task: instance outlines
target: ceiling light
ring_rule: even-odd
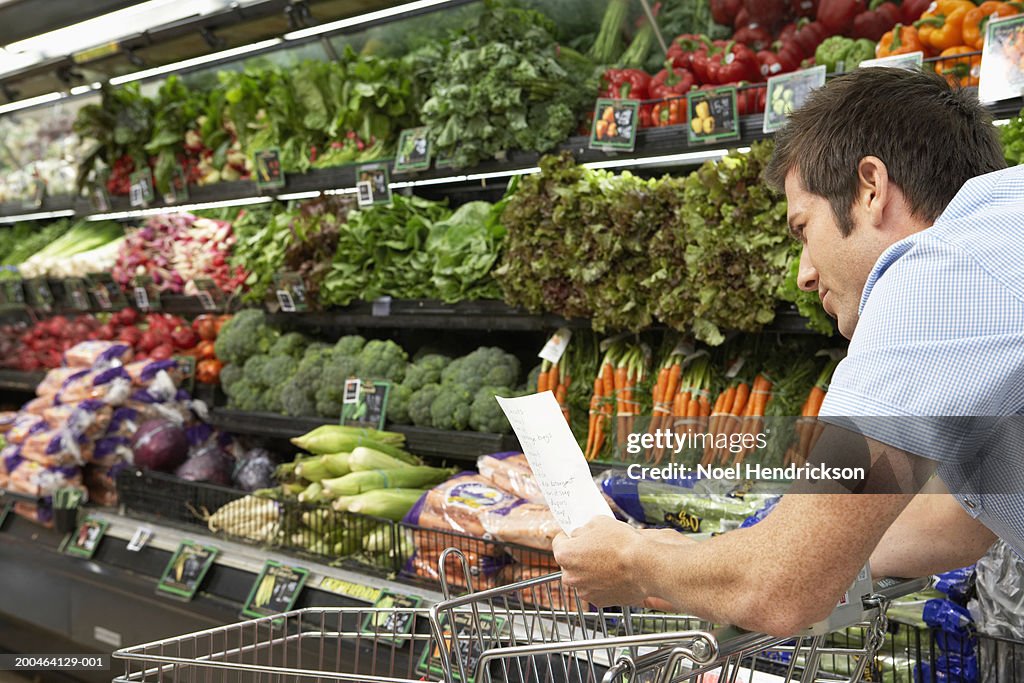
[[[174,213],[195,211],[219,208],[247,206],[273,202],[274,198],[260,196],[193,204],[150,208],[146,209],[135,209],[126,211],[95,214],[85,217],[89,221],[118,220],[144,217]]]
[[[222,61],[235,57],[267,49],[279,45],[282,41],[279,37],[247,45],[229,49],[170,64],[111,78],[109,82],[114,86],[179,71],[214,62]]]
[[[281,194],[276,196],[276,200],[285,201],[311,199],[319,197],[322,193],[319,191],[309,191],[307,192],[301,192],[286,194]]]
[[[604,169],[656,165],[669,165],[677,163],[694,163],[721,159],[729,152],[724,149],[702,151],[633,159],[614,159],[605,161],[584,163],[583,166],[592,169]]]
[[[361,15],[291,32],[284,35],[284,39],[289,41],[301,39],[337,31],[388,18],[394,16],[427,8],[447,4],[453,0],[416,0],[416,1]]]
[[[41,212],[18,215],[13,215],[0,217],[0,224],[7,224],[25,221],[43,220],[55,218],[69,217],[75,215],[75,210],[60,210],[58,211]]]
[[[56,92],[50,93],[6,104],[0,106],[0,114],[2,114],[56,101],[61,99],[66,96],[64,93]]]

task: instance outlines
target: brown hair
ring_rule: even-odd
[[[783,192],[786,178],[791,170],[797,169],[805,190],[828,199],[842,235],[847,236],[853,229],[851,211],[858,189],[858,164],[865,156],[876,156],[885,163],[890,180],[901,189],[914,216],[933,223],[968,179],[1006,167],[997,131],[973,92],[952,87],[936,73],[870,66],[839,77],[813,93],[804,106],[794,112],[785,128],[776,135],[776,149],[764,172],[765,181],[776,191]]]

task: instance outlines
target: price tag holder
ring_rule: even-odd
[[[68,278],[63,281],[64,295],[64,303],[66,307],[81,311],[88,311],[90,307],[88,295],[88,288],[85,281],[81,278]]]
[[[320,589],[371,604],[377,601],[384,591],[380,589],[331,577],[323,577],[319,585]]]
[[[153,535],[153,531],[150,527],[144,526],[140,526],[136,530],[126,547],[127,550],[131,552],[139,552],[146,546]]]
[[[979,98],[982,103],[991,103],[1024,95],[1024,15],[1014,15],[1008,17],[990,20],[986,28],[986,35],[978,73],[979,81]],[[975,58],[971,59],[969,66],[973,76],[977,68]]]
[[[295,312],[303,312],[308,310],[304,281],[298,273],[288,271],[274,275],[275,289],[275,295],[281,311],[290,313]]]
[[[391,309],[392,297],[388,296],[382,296],[371,303],[371,316],[376,317],[386,317],[390,315]]]
[[[106,521],[87,518],[70,537],[64,548],[66,554],[87,559],[93,557],[108,527],[108,523]]]
[[[386,420],[386,412],[391,386],[390,382],[353,379],[346,379],[344,387],[342,411],[340,423],[344,426],[355,426],[383,430]]]
[[[309,572],[305,568],[286,566],[272,560],[267,560],[256,580],[244,604],[242,615],[249,618],[256,618],[273,615],[291,610],[307,580]]]
[[[140,275],[133,278],[133,294],[136,307],[144,311],[157,311],[161,310],[161,297],[159,288],[156,286],[152,277],[147,275]]]
[[[280,160],[280,151],[275,148],[257,151],[254,156],[254,164],[257,186],[260,190],[284,188],[286,182]]]
[[[151,171],[146,169],[133,173],[130,177],[130,187],[129,191],[130,205],[133,207],[145,207],[152,203],[155,198],[155,193]]]
[[[89,289],[99,309],[103,311],[119,310],[127,306],[127,301],[119,285],[114,281],[109,273],[89,274],[87,280],[89,284]]]
[[[827,68],[823,65],[813,68],[775,76],[768,79],[766,96],[767,102],[764,117],[763,130],[766,134],[776,132],[785,126],[791,113],[800,108],[815,89],[822,87],[825,83]]]
[[[599,98],[596,102],[589,146],[592,149],[607,151],[634,151],[639,119],[640,102],[636,100]]]
[[[691,92],[687,97],[688,107],[688,142],[692,145],[704,145],[730,140],[738,140],[740,136],[737,91],[736,87],[727,87],[713,90]]]
[[[111,209],[111,201],[105,185],[105,181],[97,181],[96,186],[92,187],[89,193],[89,200],[91,205],[95,212],[100,213],[108,213]]]
[[[356,171],[357,183],[357,202],[359,207],[363,207],[381,204],[390,204],[392,200],[388,168],[380,164],[366,164],[358,167]]]
[[[179,387],[184,389],[190,394],[194,393],[197,360],[194,356],[180,355],[172,357],[177,364],[177,372],[181,377],[179,383]]]
[[[187,202],[190,196],[188,186],[187,179],[183,170],[179,167],[175,167],[167,191],[164,195],[163,199],[165,204],[174,204]]]
[[[224,297],[224,293],[216,284],[212,279],[195,279],[194,283],[197,289],[196,297],[199,299],[200,304],[204,311],[216,311],[223,305]]]
[[[493,646],[502,635],[506,622],[504,617],[482,613],[476,618],[479,623],[478,631],[473,614],[455,613],[452,627],[448,629],[449,617],[448,613],[441,613],[439,620],[443,633],[450,631],[455,640],[454,644],[449,643],[445,645],[452,654],[452,658],[461,661],[465,670],[465,677],[457,664],[453,665],[452,679],[460,683],[475,683],[474,674],[480,658],[484,650]],[[417,668],[417,673],[436,676],[443,680],[445,676],[441,663],[440,645],[431,641],[424,649]]]
[[[393,166],[394,173],[415,172],[429,169],[432,151],[428,135],[428,127],[416,127],[418,128],[405,129],[401,132],[398,144],[398,153]]]
[[[557,364],[565,353],[572,335],[571,331],[567,328],[560,328],[550,337],[538,355],[539,358]]]
[[[31,180],[26,188],[26,192],[23,198],[22,207],[27,210],[37,210],[42,208],[46,193],[46,183],[38,177]]]
[[[219,553],[219,549],[211,546],[203,546],[186,539],[180,545],[169,561],[157,586],[157,592],[167,594],[187,601],[191,601]]]
[[[402,647],[415,626],[415,615],[410,611],[421,606],[422,601],[420,597],[397,594],[384,590],[373,605],[373,609],[394,609],[394,612],[372,612],[368,613],[361,627],[362,633],[374,636],[376,641],[390,644],[396,647]]]
[[[24,281],[24,286],[29,304],[32,308],[38,309],[47,312],[51,311],[55,303],[55,299],[47,279],[41,277]]]
[[[23,281],[19,278],[4,279],[0,285],[0,306],[8,308],[20,308],[25,307],[26,303],[25,293]]]
[[[858,68],[873,67],[879,67],[900,68],[908,70],[921,70],[923,67],[924,54],[920,51],[896,55],[861,61]]]

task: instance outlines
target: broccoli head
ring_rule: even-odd
[[[405,377],[402,383],[414,392],[427,384],[441,382],[441,372],[452,362],[449,357],[438,354],[429,354],[420,358],[408,367]]]
[[[333,347],[335,352],[341,355],[350,356],[355,356],[365,347],[366,339],[359,335],[349,335],[341,337]]]
[[[247,359],[255,355],[267,353],[278,338],[279,332],[268,326],[263,311],[256,309],[244,309],[233,316],[219,331],[215,344],[215,353],[223,363],[243,365]]]
[[[461,431],[468,427],[473,399],[473,393],[463,385],[457,384],[443,385],[440,392],[431,404],[430,409],[432,426],[437,429]]]
[[[330,357],[329,347],[317,348],[310,346],[299,362],[296,371],[291,380],[306,388],[310,396],[314,395],[322,382],[325,368]]]
[[[428,427],[432,426],[431,406],[434,401],[442,391],[441,385],[437,384],[429,384],[414,393],[409,400],[408,409],[409,416],[415,426]]]
[[[401,382],[405,376],[408,359],[406,352],[398,345],[392,341],[378,340],[368,341],[358,356],[357,376],[362,379],[374,379],[395,382]]]
[[[340,386],[332,383],[325,383],[316,391],[315,398],[316,408],[317,414],[323,417],[339,418],[341,414],[343,402],[343,382]]]
[[[280,396],[282,407],[282,412],[286,415],[293,417],[312,416],[317,416],[315,396],[315,388],[311,389],[310,384],[301,381],[298,373],[281,388]]]
[[[268,412],[279,413],[283,413],[283,404],[281,391],[283,385],[275,385],[263,391],[261,398],[261,404],[260,409]]]
[[[518,393],[506,387],[483,387],[475,394],[470,410],[469,425],[471,429],[482,432],[507,434],[511,432],[511,427],[495,397],[499,396],[505,398],[515,397]]]
[[[474,395],[483,386],[493,386],[498,387],[515,386],[520,373],[520,365],[517,358],[496,347],[482,347],[467,355],[455,360],[442,371],[442,384],[462,384]]]
[[[269,355],[260,354],[251,357],[245,361],[243,378],[252,384],[259,387],[268,386],[264,381],[264,369],[271,360]]]
[[[243,366],[235,364],[229,364],[222,367],[219,377],[221,386],[225,393],[229,393],[231,387],[238,381],[243,378],[244,372]]]
[[[262,384],[269,388],[279,388],[296,374],[300,362],[291,356],[283,355],[285,356],[273,356],[262,366],[261,370]]]
[[[246,411],[256,411],[262,409],[263,398],[261,388],[257,385],[253,384],[243,377],[232,385],[231,391],[228,395],[229,399],[228,404],[229,408]]]
[[[410,424],[409,407],[410,400],[413,394],[413,390],[404,384],[393,384],[390,388],[386,412],[386,418],[390,423],[399,424]]]
[[[309,343],[309,339],[304,335],[298,332],[290,332],[279,337],[271,347],[268,353],[272,356],[291,356],[297,359],[302,357]]]
[[[526,385],[524,389],[530,392],[534,392],[538,386],[538,382],[542,369],[542,364],[539,364],[530,371],[526,381]]]

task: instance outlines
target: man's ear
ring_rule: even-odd
[[[891,195],[891,190],[887,168],[882,160],[874,156],[865,156],[858,164],[858,207],[867,217],[871,224],[877,227],[881,226],[883,222],[884,211]]]

